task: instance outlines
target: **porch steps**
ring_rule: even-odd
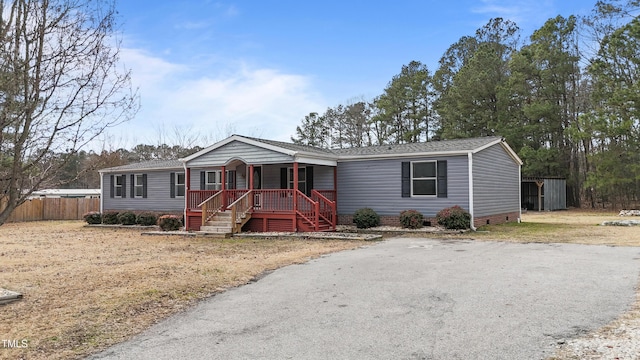
[[[222,212],[218,212],[211,220],[207,221],[204,225],[200,227],[200,233],[213,234],[225,234],[231,236],[233,232],[234,221],[231,217],[231,212],[226,211]],[[248,220],[251,217],[245,214],[237,220],[237,224],[244,225]]]
[[[212,219],[206,222],[206,224],[201,226],[200,228],[200,232],[213,233],[232,234],[233,223],[230,212],[218,212]]]

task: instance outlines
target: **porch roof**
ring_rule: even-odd
[[[271,153],[280,154],[277,158],[276,162],[299,162],[320,165],[337,166],[337,155],[330,150],[283,142],[236,135],[232,136],[216,143],[202,150],[180,160],[188,165],[191,163],[200,163],[199,158],[205,157],[218,149],[222,149],[225,145],[237,142],[242,143],[253,147],[254,148],[265,150]],[[232,157],[223,160],[226,163],[235,160],[245,161],[244,158],[237,158]],[[217,166],[223,164],[213,164]]]
[[[155,170],[167,170],[174,169],[179,170],[185,168],[182,162],[178,160],[151,160],[149,161],[140,162],[97,170],[101,173],[109,172],[130,171],[135,171],[142,170],[146,171]]]

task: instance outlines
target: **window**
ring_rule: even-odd
[[[304,167],[299,167],[298,170],[298,190],[302,192],[303,193],[307,194],[306,168]],[[293,168],[288,168],[288,189],[293,189],[294,187],[294,177]]]
[[[204,190],[220,190],[221,188],[221,171],[217,170],[219,171],[208,171],[207,170],[205,179],[206,179],[205,183],[205,187]]]
[[[222,179],[221,176],[221,170],[211,171],[201,172],[201,190],[221,190]],[[236,170],[226,170],[226,174],[225,178],[226,184],[226,189],[235,189],[236,185]]]
[[[185,195],[185,174],[183,173],[176,173],[175,186],[175,191],[176,197],[184,197]]]
[[[123,175],[115,175],[114,178],[114,197],[122,198],[124,193],[125,176]]]
[[[413,196],[437,196],[437,164],[434,160],[428,162],[413,162],[411,170],[412,172],[411,176],[412,192]]]
[[[170,175],[170,198],[181,197],[185,197],[185,173],[176,173],[172,172]]]
[[[145,183],[143,174],[136,174],[133,176],[134,182],[134,195],[136,198],[140,198],[144,197],[144,187]]]
[[[427,161],[401,162],[401,197],[429,197],[448,198],[447,160],[439,160],[437,161]]]

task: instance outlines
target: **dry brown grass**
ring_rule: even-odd
[[[640,246],[640,227],[612,226],[601,226],[602,222],[622,219],[617,213],[609,212],[596,212],[580,210],[572,210],[568,211],[548,212],[528,212],[523,214],[521,223],[512,223],[500,225],[489,225],[481,227],[478,232],[452,235],[445,235],[445,237],[456,238],[467,238],[471,237],[478,240],[495,240],[513,242],[571,243],[579,244],[629,246]]]
[[[142,236],[138,230],[106,228],[87,228],[80,222],[36,222],[7,224],[0,227],[0,286],[24,294],[22,300],[0,307],[0,341],[7,339],[28,340],[28,347],[19,349],[0,346],[0,359],[67,359],[79,357],[122,341],[198,300],[225,289],[247,283],[263,272],[290,264],[304,262],[319,255],[358,247],[365,244],[360,241],[231,239],[220,239],[167,236]]]

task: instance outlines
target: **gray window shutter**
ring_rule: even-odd
[[[411,197],[411,174],[410,169],[411,163],[409,162],[402,162],[401,177],[402,198],[403,197]]]
[[[143,186],[143,198],[147,198],[147,174],[143,174],[142,176]]]
[[[306,176],[307,196],[310,196],[312,190],[314,185],[313,182],[313,174],[314,174],[313,170],[313,166],[307,166],[306,169]]]
[[[441,198],[445,198],[448,196],[447,191],[447,161],[437,161],[437,197]]]
[[[201,171],[200,174],[200,190],[206,190],[206,173],[205,171]]]
[[[114,198],[114,196],[115,190],[114,192],[115,180],[114,175],[110,175],[110,198]]]
[[[130,176],[131,185],[130,186],[130,196],[131,198],[135,198],[135,176],[136,175],[132,174]]]
[[[175,193],[175,172],[171,172],[170,175],[170,196],[171,198],[175,198],[176,194]]]
[[[122,178],[122,185],[121,190],[122,198],[126,198],[126,175],[122,174],[124,175],[120,175]]]

